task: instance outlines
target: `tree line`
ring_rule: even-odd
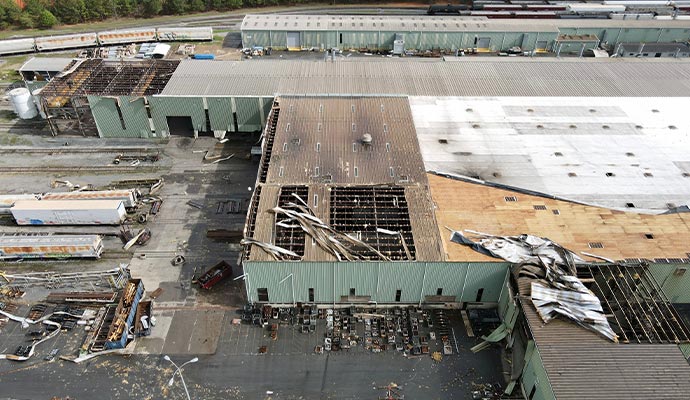
[[[256,7],[280,5],[288,5],[313,2],[320,0],[24,0],[24,9],[20,8],[14,0],[0,0],[0,29],[23,28],[39,28],[44,29],[63,24],[74,24],[105,20],[111,18],[133,17],[142,18],[148,18],[160,15],[178,15],[208,11],[227,11],[244,7]]]

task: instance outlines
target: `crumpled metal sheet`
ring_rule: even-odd
[[[451,241],[468,246],[481,253],[506,260],[519,266],[516,272],[520,279],[531,281],[531,300],[543,321],[547,323],[558,316],[562,316],[615,342],[618,338],[603,312],[600,299],[584,285],[576,275],[576,264],[586,262],[574,253],[547,239],[525,234],[517,236],[496,236],[480,232],[465,230],[478,238],[475,242],[456,230],[451,233]]]

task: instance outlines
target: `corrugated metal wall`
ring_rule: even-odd
[[[226,131],[231,132],[235,132],[232,104],[232,98],[207,98],[206,101],[208,107],[210,124],[212,130]]]
[[[162,137],[169,137],[169,130],[166,117],[171,116],[188,116],[192,118],[192,123],[195,129],[199,131],[206,131],[206,119],[203,102],[203,98],[197,97],[172,97],[154,96],[149,98],[152,117],[156,133]]]
[[[449,49],[474,47],[474,37],[491,38],[490,47],[492,51],[505,50],[513,46],[521,46],[525,51],[533,50],[538,36],[540,41],[546,40],[550,49],[558,34],[554,32],[547,32],[523,34],[522,32],[433,32],[354,31],[335,30],[316,32],[302,32],[301,37],[303,47],[337,47],[343,49],[356,48],[391,49],[395,33],[405,33],[405,49],[427,50],[437,48]],[[687,41],[690,37],[690,29],[670,28],[560,28],[560,34],[592,34],[612,44],[620,42],[652,42]],[[286,48],[286,31],[244,31],[242,34],[244,46],[248,47],[253,45],[268,46],[281,50]],[[529,40],[523,40],[523,35],[529,35]]]
[[[145,106],[145,99],[141,97],[122,96],[117,99],[94,96],[88,96],[89,103],[100,137],[118,137],[141,138],[148,138],[152,136],[151,128]],[[118,113],[118,103],[120,111]]]
[[[508,263],[435,263],[417,262],[413,263],[395,262],[366,263],[308,262],[293,263],[289,262],[245,262],[244,270],[248,275],[251,299],[257,301],[257,288],[267,288],[269,293],[269,301],[276,303],[292,303],[292,294],[291,279],[294,279],[295,302],[308,302],[308,289],[314,288],[316,302],[329,303],[336,301],[350,293],[350,289],[354,287],[356,295],[371,296],[372,301],[383,303],[395,303],[396,290],[401,290],[401,303],[417,303],[426,296],[435,296],[440,287],[444,296],[456,296],[457,301],[475,302],[478,291],[483,288],[482,302],[497,302],[508,270]],[[280,282],[292,273],[292,277]]]
[[[252,132],[261,130],[262,126],[262,113],[264,109],[267,98],[253,97],[234,97],[237,116],[238,130],[241,132]]]
[[[551,387],[551,385],[543,365],[539,352],[534,343],[531,339],[527,344],[527,349],[525,354],[526,362],[521,378],[521,385],[524,397],[534,400],[555,400],[555,396]],[[536,388],[532,397],[528,397],[534,387]]]
[[[662,288],[663,291],[672,303],[690,303],[690,264],[655,264],[649,265],[649,271],[657,282]]]

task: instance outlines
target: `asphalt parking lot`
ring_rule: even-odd
[[[153,235],[148,245],[124,251],[115,227],[83,228],[84,232],[106,234],[104,255],[98,260],[10,262],[0,264],[0,271],[17,274],[34,271],[103,271],[127,262],[134,277],[142,279],[148,294],[162,288],[153,305],[157,323],[149,337],[136,340],[129,355],[104,355],[79,364],[59,359],[46,361],[42,358],[54,348],[61,348],[60,356],[75,356],[86,332],[78,327],[38,346],[36,356],[25,362],[0,361],[0,398],[31,399],[69,396],[73,399],[181,399],[186,397],[178,379],[172,386],[166,385],[175,370],[162,357],[167,354],[177,363],[199,356],[199,362],[184,369],[184,376],[194,399],[375,399],[385,394],[384,386],[395,382],[408,399],[471,399],[472,383],[503,383],[500,348],[491,348],[474,355],[469,349],[479,340],[468,336],[458,315],[451,318],[457,349],[438,363],[427,354],[412,357],[391,349],[375,353],[359,345],[346,350],[314,354],[314,348],[323,344],[326,322],[319,319],[314,333],[302,334],[297,326],[279,326],[277,340],[272,340],[267,329],[246,324],[232,325],[245,301],[243,282],[227,279],[210,290],[201,290],[191,279],[222,259],[236,266],[241,247],[237,241],[208,239],[209,229],[243,230],[246,209],[237,213],[219,212],[219,203],[250,198],[259,161],[249,158],[250,149],[257,139],[254,135],[237,136],[223,145],[212,138],[171,138],[167,143],[58,136],[0,134],[0,143],[16,143],[0,147],[0,167],[23,166],[23,171],[0,174],[0,185],[5,193],[48,192],[53,180],[66,180],[79,185],[103,185],[123,179],[165,179],[165,183],[158,195],[164,200],[160,214],[146,223]],[[142,163],[136,167],[108,171],[113,159],[121,150],[141,146],[161,153],[161,159],[155,164]],[[25,338],[26,331],[11,321],[0,329],[0,351],[12,353]],[[23,298],[11,300],[19,306],[18,316],[56,288],[34,287]],[[0,222],[3,232],[22,232],[44,229],[16,227],[6,218]],[[213,164],[203,159],[207,151],[218,156],[235,155],[229,160]],[[172,266],[171,259],[182,254],[187,262]],[[437,342],[429,341],[430,351],[440,348]],[[360,336],[364,336],[364,324],[356,326]],[[260,346],[266,346],[266,354],[259,354]],[[77,290],[69,285],[59,290]],[[234,267],[234,278],[242,273]],[[201,207],[190,206],[190,200]]]

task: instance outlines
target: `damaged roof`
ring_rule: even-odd
[[[686,399],[690,390],[690,365],[676,344],[619,344],[611,342],[593,332],[581,328],[570,322],[560,319],[556,319],[544,324],[528,297],[521,297],[520,302],[555,397],[560,400],[601,399]]]
[[[527,194],[477,183],[429,174],[428,179],[439,228],[447,258],[451,261],[495,261],[495,259],[477,252],[465,246],[450,241],[451,232],[445,227],[458,231],[466,229],[502,236],[526,234],[548,238],[588,260],[581,252],[587,252],[615,260],[646,258],[645,259],[672,259],[676,262],[687,261],[690,239],[690,213],[680,213],[656,215],[619,211]]]
[[[278,97],[267,125],[275,127],[271,141],[268,129],[270,148],[265,147],[254,200],[256,212],[250,212],[247,237],[252,241],[248,259],[256,261],[272,261],[277,254],[280,259],[311,261],[362,260],[443,261],[443,254],[428,187],[427,177],[421,157],[407,99],[402,97]],[[363,243],[374,248],[353,250],[350,255],[334,252],[331,246],[319,241],[320,233],[337,232],[333,237],[339,237],[341,241]]]

